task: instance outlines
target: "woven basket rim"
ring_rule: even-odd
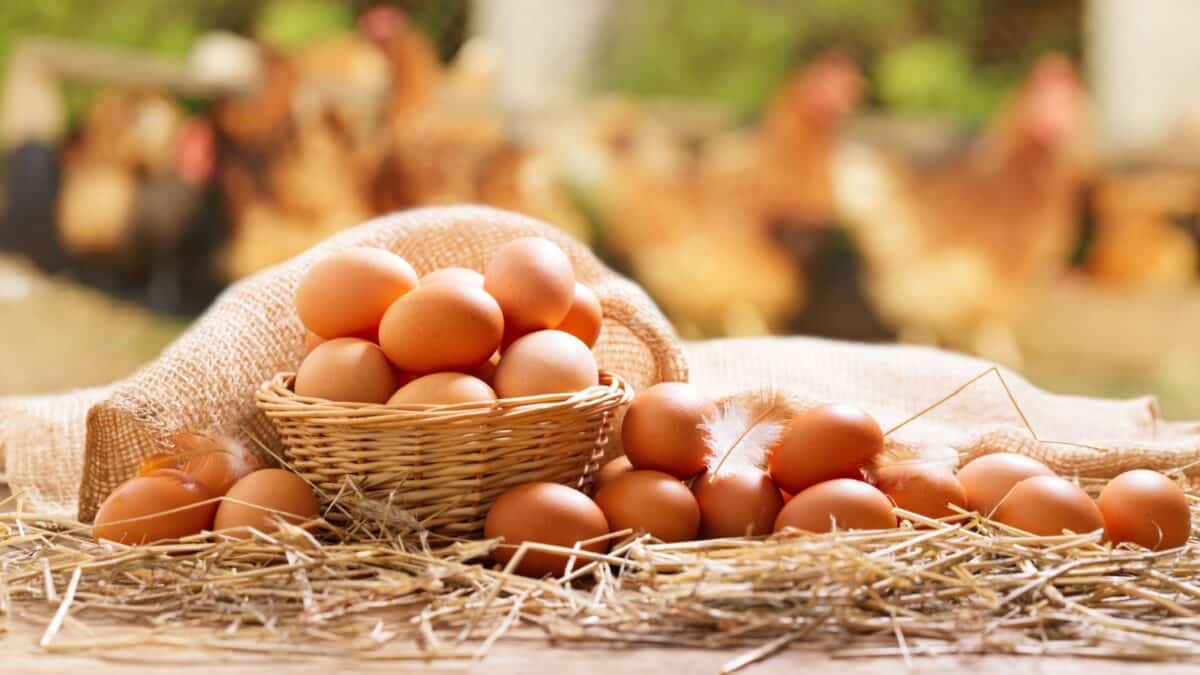
[[[261,409],[270,414],[289,414],[316,418],[341,417],[363,422],[411,421],[418,419],[425,421],[454,421],[475,417],[491,417],[501,414],[525,413],[560,408],[590,407],[598,404],[621,405],[632,400],[634,392],[631,386],[617,374],[605,371],[600,371],[599,384],[580,391],[522,397],[502,398],[495,401],[434,405],[419,404],[391,405],[372,403],[341,402],[297,395],[292,388],[295,372],[285,371],[264,382],[256,393],[256,401]]]

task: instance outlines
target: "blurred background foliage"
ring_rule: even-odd
[[[92,0],[42,0],[38,2],[0,2],[0,66],[4,65],[18,40],[39,37],[123,47],[166,58],[184,58],[198,37],[207,31],[221,30],[250,35],[285,52],[314,43],[325,37],[352,29],[357,15],[366,7],[388,4],[403,8],[415,22],[436,38],[443,58],[453,53],[463,40],[468,0],[397,0],[380,2],[332,0],[122,0],[118,2],[96,2]],[[66,89],[69,120],[76,122],[95,96],[96,87],[74,83]]]
[[[727,2],[723,0],[663,0],[656,2],[626,2],[598,73],[600,87],[634,94],[711,99],[725,102],[744,115],[761,109],[774,87],[794,66],[833,46],[847,47],[868,65],[874,105],[905,113],[938,114],[964,123],[978,124],[1019,81],[1037,54],[1051,49],[1078,56],[1082,0],[832,0]]]
[[[597,86],[635,94],[716,100],[747,116],[760,109],[774,87],[791,68],[833,45],[849,46],[870,68],[874,104],[905,112],[935,113],[968,123],[979,123],[1018,80],[1035,55],[1050,48],[1077,55],[1082,0],[747,0],[662,0],[624,3],[597,73]],[[183,57],[198,35],[208,30],[221,29],[253,35],[286,51],[351,28],[355,17],[367,4],[392,4],[403,8],[438,41],[439,50],[447,57],[462,43],[467,11],[467,0],[402,0],[382,3],[330,0],[134,0],[101,3],[88,0],[0,3],[0,62],[4,61],[18,38],[33,35],[125,46],[168,57]],[[70,111],[76,116],[91,98],[88,91],[74,91]]]
[[[936,117],[951,124],[932,124],[950,140],[966,139],[961,127],[984,128],[1000,103],[1025,81],[1037,56],[1056,50],[1081,64],[1091,4],[1084,0],[612,0],[597,50],[587,47],[587,94],[613,92],[633,95],[610,108],[608,97],[583,96],[578,108],[536,121],[541,130],[563,121],[573,146],[548,150],[508,139],[504,109],[489,98],[486,116],[436,114],[435,145],[423,132],[401,177],[445,202],[469,166],[490,177],[488,201],[507,208],[537,207],[535,214],[587,211],[580,219],[592,234],[629,228],[644,268],[673,270],[659,279],[659,301],[673,293],[689,301],[700,294],[673,271],[685,266],[699,271],[709,299],[721,284],[772,305],[795,285],[796,304],[814,307],[813,319],[780,327],[820,335],[821,321],[842,321],[847,306],[871,309],[855,285],[861,262],[849,236],[818,205],[796,221],[814,230],[777,236],[789,222],[759,217],[762,204],[741,197],[736,180],[749,165],[757,175],[823,184],[809,168],[829,166],[828,149],[780,144],[757,119],[784,82],[833,47],[849,51],[863,70],[866,99],[855,109],[891,122],[893,117]],[[488,6],[535,35],[564,28],[545,16],[525,17],[532,5],[501,0],[50,0],[25,2],[0,2],[0,73],[21,39],[44,38],[119,47],[168,59],[185,59],[198,38],[211,31],[233,31],[300,61],[305,50],[355,28],[356,18],[371,5],[396,5],[429,37],[443,64],[450,64]],[[1113,396],[1156,392],[1172,417],[1200,417],[1200,357],[1186,329],[1163,331],[1158,316],[1200,317],[1200,271],[1191,263],[1183,290],[1140,296],[1122,289],[1099,291],[1081,253],[1069,273],[1078,289],[1063,283],[1020,329],[1030,379],[1053,389]],[[0,256],[0,324],[28,327],[0,341],[0,372],[0,392],[43,391],[118,378],[158,351],[185,323],[56,278],[50,280]],[[375,183],[362,184],[369,171],[346,173],[315,124],[306,135],[282,136],[247,164],[258,189],[234,193],[219,179],[205,189],[222,193],[230,231],[292,233],[345,205],[346,195],[371,194]],[[1090,176],[1089,193],[1098,182],[1114,182],[1112,204],[1149,204],[1149,211],[1109,214],[1132,237],[1113,246],[1134,277],[1149,267],[1149,250],[1172,260],[1200,258],[1200,235],[1180,245],[1179,217],[1197,209],[1177,187],[1185,178]],[[697,240],[695,258],[722,258],[728,269],[718,284],[702,265],[681,265],[668,245],[650,246],[644,239],[679,235],[684,229]],[[704,101],[722,104],[740,118],[735,126],[722,114],[711,138],[695,138],[683,117],[662,121]],[[72,80],[63,82],[70,128],[75,129],[106,87]],[[487,52],[464,50],[477,71],[426,73],[436,85],[457,77],[458,96],[488,80]],[[681,198],[704,171],[717,179],[713,210]],[[216,119],[218,106],[198,99],[183,101],[189,112]],[[310,185],[342,186],[315,207],[306,200]],[[735,225],[756,234],[732,248],[720,229]],[[1088,249],[1099,221],[1088,211],[1078,250]],[[50,164],[87,176],[77,157],[55,156]],[[1000,223],[1006,232],[1041,226],[1029,216]],[[320,66],[337,73],[348,53],[334,49]],[[654,293],[652,275],[638,275],[632,260],[615,259]],[[33,320],[74,342],[44,341]],[[947,218],[969,234],[972,219],[953,212]],[[1037,216],[1037,200],[1004,196]],[[576,190],[578,166],[587,179],[602,176],[585,190]],[[273,101],[267,96],[250,104],[254,118]],[[690,336],[723,334],[698,322]],[[105,211],[103,202],[88,195],[86,212]],[[123,329],[100,341],[92,337],[113,324]],[[548,91],[551,83],[534,75],[523,80]],[[265,236],[254,245],[275,251],[277,241]],[[637,198],[621,203],[617,182]],[[655,99],[677,99],[681,106],[654,106]],[[71,134],[62,145],[79,145],[82,134]],[[486,201],[481,193],[448,201]],[[130,126],[119,118],[108,130]],[[801,212],[813,205],[783,205]],[[225,162],[246,158],[225,153]]]

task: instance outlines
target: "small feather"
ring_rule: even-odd
[[[701,426],[708,447],[707,468],[710,473],[746,467],[765,468],[767,450],[779,439],[794,411],[793,402],[784,394],[776,390],[761,390],[736,396],[724,401],[717,417]]]
[[[238,473],[248,473],[263,466],[257,455],[237,440],[227,435],[212,435],[189,432],[178,432],[169,437],[178,452],[174,456],[178,458],[197,457],[212,452],[220,452],[227,453],[237,460],[235,468]]]
[[[959,459],[957,451],[947,446],[935,444],[914,445],[896,442],[889,442],[888,446],[868,469],[868,473],[873,477],[879,469],[897,465],[925,464],[940,465],[951,471],[957,468]]]

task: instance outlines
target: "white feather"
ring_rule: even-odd
[[[957,468],[959,460],[957,451],[947,446],[936,444],[907,444],[899,442],[888,442],[886,450],[876,459],[874,469],[903,464],[940,464],[952,471]]]
[[[734,400],[726,402],[717,418],[702,425],[701,428],[706,437],[708,452],[706,463],[709,472],[724,471],[747,467],[761,469],[765,466],[767,452],[783,433],[784,425],[780,418],[779,399],[773,395],[749,400]]]

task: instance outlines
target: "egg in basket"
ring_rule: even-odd
[[[583,488],[603,457],[617,411],[632,399],[632,388],[616,375],[599,371],[591,349],[599,336],[604,315],[599,301],[590,288],[576,282],[569,258],[555,243],[529,236],[500,247],[483,272],[461,268],[442,268],[420,278],[403,258],[380,248],[348,248],[315,263],[296,291],[296,310],[307,330],[307,354],[294,373],[280,373],[258,390],[256,403],[277,428],[288,465],[339,507],[327,511],[330,521],[356,520],[355,505],[370,504],[404,514],[411,523],[441,534],[468,535],[481,531],[489,506],[509,488],[533,481],[550,481]],[[338,500],[350,491],[355,499]]]

